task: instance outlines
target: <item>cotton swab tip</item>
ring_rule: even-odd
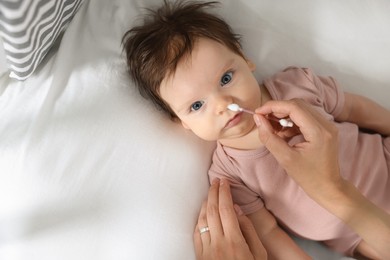
[[[233,104],[229,104],[227,107],[229,110],[237,112],[239,111],[243,111],[242,110],[239,106],[240,105],[236,104],[232,103]]]
[[[287,119],[280,119],[279,122],[281,126],[286,127],[293,127],[293,122],[291,120]]]
[[[240,107],[238,104],[232,103],[231,105],[230,103],[227,107],[229,110],[237,112],[244,112],[252,114],[254,114],[254,112]]]

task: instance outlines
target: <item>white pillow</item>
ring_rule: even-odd
[[[19,1],[0,1],[0,35],[3,39],[3,46],[10,71],[10,77],[20,80],[25,80],[35,71],[53,44],[65,29],[77,11],[83,0],[69,0],[65,1],[47,0],[23,0]]]

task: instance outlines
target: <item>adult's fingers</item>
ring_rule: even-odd
[[[199,231],[199,225],[197,224],[194,231],[193,237],[194,241],[194,245],[195,249],[196,259],[201,259],[201,258],[203,251],[203,243],[202,245],[201,235]]]
[[[298,99],[294,99],[290,100],[285,100],[281,101],[277,100],[272,100],[268,101],[260,107],[255,110],[256,113],[259,113],[265,115],[271,114],[280,117],[285,117],[289,116],[292,120],[299,125],[299,124],[303,122],[307,119],[305,115],[301,115],[303,114],[299,112],[305,104],[306,103],[302,100]]]
[[[294,123],[298,126],[300,131],[303,135],[306,142],[309,143],[315,147],[319,147],[327,144],[329,140],[333,140],[333,143],[337,143],[337,129],[335,125],[317,111],[314,107],[310,105],[306,102],[300,99],[293,99],[295,100],[283,101],[270,101],[265,104],[260,108],[256,109],[256,112],[261,113],[268,113],[274,111],[278,111],[278,113],[284,113],[292,119]]]
[[[230,185],[228,181],[223,179],[220,181],[219,194],[219,207],[220,215],[224,233],[227,237],[233,241],[242,241],[242,235],[240,230],[238,221],[234,207],[230,189]]]
[[[259,139],[263,144],[276,158],[279,162],[283,164],[283,163],[287,158],[291,158],[291,154],[295,152],[291,148],[287,143],[287,142],[277,135],[269,122],[265,117],[260,114],[255,114],[254,117],[255,121],[258,126]]]
[[[214,180],[211,185],[209,189],[208,197],[207,202],[207,223],[210,230],[211,241],[212,239],[216,240],[222,236],[223,236],[223,229],[220,216],[219,209],[219,180]]]
[[[316,139],[316,134],[320,129],[322,124],[330,123],[320,115],[316,111],[304,101],[299,99],[293,99],[295,100],[281,101],[276,101],[274,100],[266,102],[263,106],[255,110],[255,112],[263,115],[274,114],[281,116],[288,117],[298,126],[300,131],[308,142],[315,141]]]
[[[198,218],[198,222],[194,232],[194,238],[195,242],[199,242],[201,250],[202,252],[204,247],[209,245],[211,240],[210,235],[207,231],[202,233],[200,232],[202,228],[204,228],[208,227],[207,214],[207,201],[204,201],[202,205],[200,213]]]

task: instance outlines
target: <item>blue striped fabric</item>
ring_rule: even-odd
[[[57,38],[66,28],[68,24],[84,0],[0,0],[0,37],[2,38],[5,55],[10,71],[10,77],[20,80],[25,80],[33,73],[45,56]]]

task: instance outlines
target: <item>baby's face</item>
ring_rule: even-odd
[[[232,103],[236,103],[242,108],[253,110],[261,105],[261,95],[259,85],[253,74],[256,66],[251,62],[247,61],[242,57],[236,54],[220,43],[207,39],[201,38],[197,42],[189,58],[185,58],[179,63],[175,72],[171,77],[164,79],[161,85],[160,92],[161,96],[171,107],[181,121],[184,127],[191,130],[202,139],[211,141],[218,140],[231,139],[243,137],[256,128],[252,115],[240,112],[234,112],[227,109],[227,106]]]

